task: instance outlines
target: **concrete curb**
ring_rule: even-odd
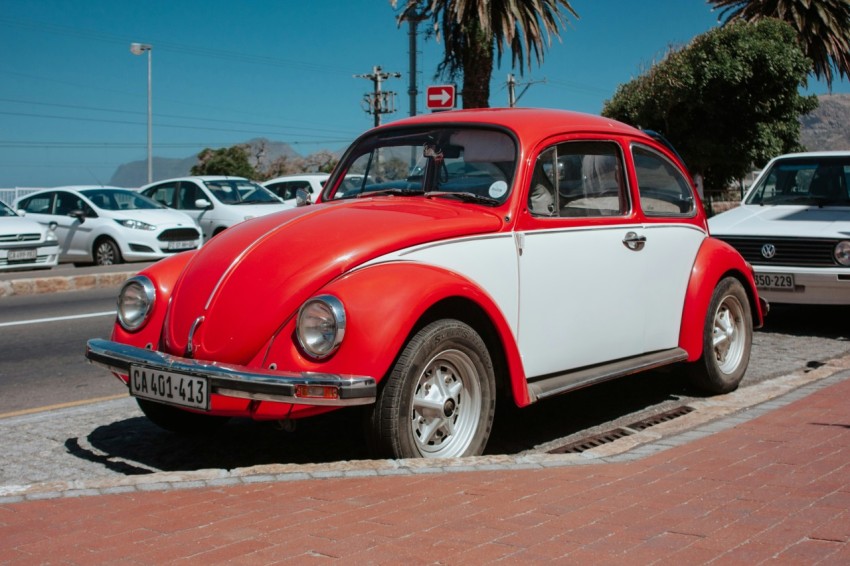
[[[106,273],[89,273],[66,276],[56,276],[50,275],[37,277],[0,280],[0,298],[21,295],[29,295],[70,291],[77,291],[113,287],[118,287],[128,278],[136,274],[137,270]]]

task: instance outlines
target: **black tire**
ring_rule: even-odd
[[[179,434],[195,436],[209,434],[216,431],[229,421],[229,417],[212,416],[191,412],[167,405],[137,398],[137,402],[141,410],[148,419],[161,428]]]
[[[718,284],[712,295],[703,330],[703,355],[691,368],[689,374],[694,385],[705,392],[712,394],[727,393],[736,390],[748,366],[751,351],[753,326],[750,304],[746,293],[741,283],[733,277],[727,277]]]
[[[485,449],[493,423],[496,403],[495,375],[492,362],[485,343],[473,329],[460,321],[447,319],[434,322],[423,328],[408,342],[384,383],[369,416],[370,446],[377,456],[393,458],[442,458],[480,455]]]
[[[116,242],[109,238],[105,237],[96,241],[93,252],[93,256],[95,265],[108,265],[119,264],[123,261],[120,250]]]

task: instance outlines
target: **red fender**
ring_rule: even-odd
[[[696,361],[702,356],[703,332],[706,316],[713,291],[721,279],[729,275],[737,277],[744,286],[750,301],[754,329],[763,325],[763,315],[754,280],[752,267],[745,261],[736,250],[726,243],[710,237],[703,241],[692,269],[684,304],[679,341],[679,346],[688,351],[688,361]]]
[[[516,403],[521,406],[529,404],[525,378],[515,338],[501,311],[492,298],[472,282],[458,274],[435,266],[409,262],[393,262],[374,265],[345,274],[318,291],[315,295],[330,294],[340,299],[345,306],[347,323],[345,337],[338,351],[324,361],[316,362],[303,355],[295,337],[295,319],[290,319],[277,335],[262,363],[266,366],[275,362],[280,369],[364,375],[375,377],[379,381],[387,374],[417,322],[428,309],[444,299],[453,298],[468,299],[482,309],[493,325],[504,349],[512,390]]]

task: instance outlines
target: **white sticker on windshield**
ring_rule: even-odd
[[[508,189],[508,184],[504,181],[495,181],[489,188],[489,196],[492,198],[500,198],[506,194]]]

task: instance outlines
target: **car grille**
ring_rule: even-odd
[[[40,233],[26,233],[24,234],[20,234],[0,235],[0,242],[6,243],[7,242],[17,242],[36,241],[40,240]]]
[[[775,265],[805,267],[833,267],[838,265],[834,258],[833,252],[838,240],[834,239],[813,239],[773,237],[720,237],[714,237],[731,245],[743,256],[745,260],[754,265]],[[770,258],[765,258],[762,250],[765,245],[773,245],[776,253]]]
[[[196,229],[190,228],[177,228],[175,229],[169,229],[162,232],[157,239],[161,241],[179,241],[194,240],[200,238],[199,233]]]

